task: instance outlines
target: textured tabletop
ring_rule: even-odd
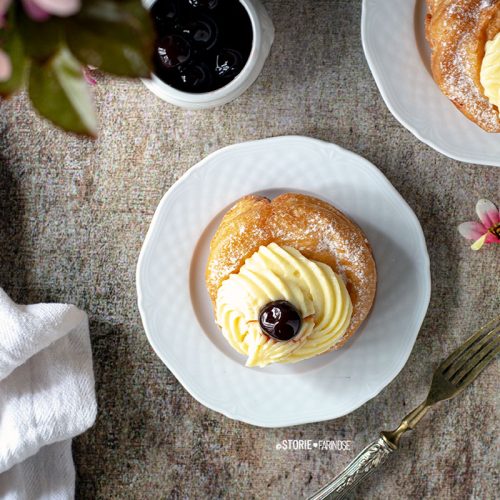
[[[74,303],[89,312],[99,408],[96,426],[74,441],[78,498],[274,498],[304,498],[343,468],[381,429],[394,427],[403,415],[424,398],[436,362],[499,309],[500,248],[492,245],[474,253],[456,231],[457,223],[474,219],[474,206],[478,197],[500,202],[500,169],[463,164],[443,156],[420,142],[394,119],[382,101],[364,58],[360,38],[361,1],[346,0],[266,0],[266,4],[276,27],[275,45],[260,78],[243,97],[221,108],[200,112],[182,111],[155,98],[141,83],[100,77],[94,93],[100,121],[99,140],[83,140],[58,131],[33,114],[23,94],[0,105],[0,283],[17,302],[53,301]],[[335,421],[278,429],[261,429],[233,421],[201,406],[182,387],[154,353],[144,335],[136,303],[135,268],[141,245],[159,200],[172,183],[193,164],[220,147],[242,141],[286,134],[300,134],[334,142],[366,157],[381,169],[418,215],[426,236],[430,255],[433,287],[429,310],[411,356],[399,376],[373,400],[351,414]],[[358,490],[357,498],[432,499],[494,498],[498,491],[498,366],[496,362],[462,396],[435,409],[412,435],[405,437],[398,455]],[[352,440],[350,451],[277,450],[275,445],[285,439]]]

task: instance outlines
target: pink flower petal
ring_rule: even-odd
[[[486,237],[485,243],[489,243],[487,244],[494,243],[500,243],[500,238],[494,234],[489,232]]]
[[[0,0],[0,28],[4,26],[5,20],[5,16],[10,5],[11,1],[12,0]]]
[[[77,13],[80,10],[81,2],[80,0],[32,0],[42,9],[50,14],[56,15],[62,17],[70,16]]]
[[[0,0],[0,15],[5,15],[11,2],[11,0]]]
[[[97,81],[93,76],[91,72],[91,67],[89,66],[83,68],[83,74],[86,81],[89,85],[93,86],[97,84]]]
[[[12,67],[10,59],[8,55],[4,51],[0,49],[0,81],[5,81],[9,80],[10,77],[12,72]]]
[[[492,211],[488,212],[488,215],[491,221],[492,221],[492,225],[494,225],[500,223],[500,209],[495,210],[497,211]]]
[[[22,0],[23,6],[25,11],[32,20],[39,21],[44,21],[50,18],[50,14],[45,10],[39,7],[39,6],[35,0]]]
[[[500,221],[499,210],[491,201],[484,199],[480,199],[477,203],[476,207],[476,211],[482,223],[488,228],[494,225]]]
[[[470,240],[476,240],[481,237],[487,232],[487,228],[484,227],[482,223],[476,222],[466,222],[458,225],[458,230],[463,237]]]

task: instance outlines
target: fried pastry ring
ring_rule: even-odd
[[[337,209],[324,201],[302,194],[288,193],[279,196],[271,201],[265,197],[252,195],[246,196],[239,200],[225,215],[211,242],[206,272],[206,286],[215,309],[218,291],[222,283],[232,274],[238,272],[248,258],[252,256],[260,247],[275,243],[284,247],[292,247],[309,259],[326,264],[343,279],[352,302],[352,314],[351,321],[344,335],[333,347],[334,350],[343,345],[356,331],[369,313],[375,297],[377,279],[376,268],[370,245],[360,228]]]
[[[500,132],[500,118],[498,108],[489,102],[480,81],[480,71],[485,52],[485,44],[494,38],[500,31],[500,0],[427,0],[426,35],[432,49],[431,64],[433,76],[442,91],[464,115],[488,132]]]

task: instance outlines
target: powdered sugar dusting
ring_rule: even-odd
[[[500,132],[500,123],[499,110],[491,104],[483,92],[479,77],[484,49],[485,34],[489,27],[498,31],[495,20],[500,6],[499,0],[444,0],[439,3],[435,2],[430,27],[428,31],[431,45],[433,50],[433,73],[446,96],[463,112],[470,117],[486,130]]]
[[[310,215],[307,225],[296,238],[295,247],[307,255],[310,241],[315,242],[314,252],[330,257],[327,262],[342,278],[352,296],[354,308],[352,320],[353,324],[359,324],[370,308],[372,300],[373,273],[367,273],[367,263],[372,261],[371,251],[366,239],[360,231],[352,231],[346,230],[345,220],[333,221],[320,213]],[[274,234],[279,242],[286,242],[290,236],[279,230]],[[331,263],[332,256],[335,262]]]

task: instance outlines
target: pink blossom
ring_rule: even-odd
[[[9,80],[12,72],[12,66],[10,58],[8,54],[0,48],[0,81],[5,81]],[[10,4],[10,0],[0,0],[0,28],[4,27],[5,23],[6,14]]]
[[[22,0],[24,9],[31,18],[36,21],[43,21],[48,19],[52,15],[63,17],[71,16],[79,11],[81,4],[81,0]],[[5,15],[11,3],[11,0],[0,0],[0,28],[5,23]]]
[[[22,0],[24,9],[31,18],[37,21],[43,21],[48,19],[52,14],[60,17],[66,17],[75,14],[79,11],[81,4],[81,0]],[[0,27],[4,26],[6,13],[10,5],[12,0],[0,0]]]
[[[81,0],[22,0],[23,4],[25,10],[31,18],[37,21],[44,21],[52,15],[55,15],[61,17],[66,17],[75,14],[80,10]]]
[[[5,81],[9,80],[10,77],[12,72],[12,67],[11,62],[9,57],[4,51],[0,49],[0,81]]]
[[[92,71],[96,69],[94,66],[87,65],[89,66],[83,67],[83,75],[86,81],[89,85],[93,86],[97,84],[97,81],[94,76],[92,72]]]
[[[490,201],[485,199],[481,199],[477,202],[476,211],[481,222],[472,221],[459,224],[458,229],[461,235],[470,240],[475,240],[471,247],[474,250],[479,250],[485,244],[496,243],[500,243],[500,211],[496,205]]]
[[[50,18],[50,14],[45,10],[39,6],[36,0],[22,0],[23,6],[25,11],[29,17],[36,21],[44,21]]]
[[[61,17],[70,16],[78,12],[81,5],[81,0],[22,0],[24,9],[29,16],[36,21],[43,21],[54,15]],[[0,81],[5,81],[10,78],[12,71],[12,66],[10,58],[8,54],[0,48]],[[12,0],[0,0],[0,28],[5,27],[6,15],[11,4]]]
[[[5,22],[5,18],[6,14],[11,2],[11,0],[0,0],[0,28],[4,27]]]

